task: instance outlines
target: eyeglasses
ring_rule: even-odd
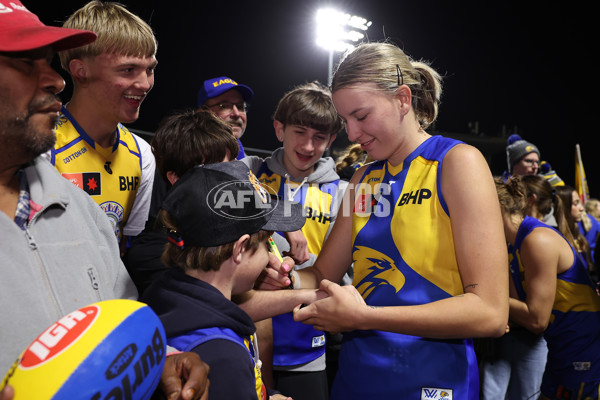
[[[530,159],[522,159],[521,161],[525,164],[529,166],[533,166],[531,165],[535,164],[539,166],[540,162],[538,160]]]
[[[206,105],[207,108],[218,108],[218,111],[225,111],[229,112],[233,111],[233,107],[235,106],[238,111],[243,113],[247,112],[249,107],[247,103],[245,102],[236,103],[226,102],[220,102],[222,103],[218,103],[210,105]]]
[[[400,66],[399,68],[399,64],[396,64],[397,73],[398,85],[399,86],[403,85],[404,83],[403,79],[403,75]]]

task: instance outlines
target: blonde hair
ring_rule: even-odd
[[[600,200],[599,200],[595,198],[589,198],[585,203],[584,208],[585,206],[585,211],[586,213],[591,215],[597,219],[599,219],[600,218],[600,214],[598,214],[597,207],[600,202]]]
[[[104,2],[97,0],[93,0],[72,14],[63,24],[64,28],[91,30],[97,34],[98,38],[90,44],[65,51],[59,52],[60,59],[62,68],[69,72],[69,64],[71,60],[95,56],[106,53],[128,56],[148,57],[156,55],[158,45],[151,27],[143,20],[126,9],[122,4],[114,2]]]
[[[391,95],[395,95],[397,88],[403,84],[408,86],[412,93],[412,106],[418,121],[425,130],[436,120],[442,91],[441,77],[426,61],[414,61],[399,48],[391,43],[378,42],[361,44],[343,57],[334,74],[331,85],[332,92],[359,84],[373,84],[380,90]]]

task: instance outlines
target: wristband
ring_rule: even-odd
[[[292,270],[289,274],[289,277],[291,281],[289,288],[292,289],[300,289],[301,287],[301,280],[299,275],[296,270]]]

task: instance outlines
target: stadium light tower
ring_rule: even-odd
[[[333,56],[334,52],[341,52],[354,49],[354,44],[365,38],[365,33],[372,23],[365,18],[338,11],[331,8],[318,9],[316,17],[317,27],[317,45],[324,48],[329,51],[328,79],[327,84],[331,83],[333,68]]]

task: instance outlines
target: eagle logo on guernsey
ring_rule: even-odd
[[[405,277],[400,271],[393,260],[384,254],[374,249],[363,246],[356,246],[353,254],[355,275],[354,281],[359,283],[355,285],[361,296],[366,299],[370,295],[372,291],[378,287],[386,285],[393,286],[397,294],[405,284]]]

